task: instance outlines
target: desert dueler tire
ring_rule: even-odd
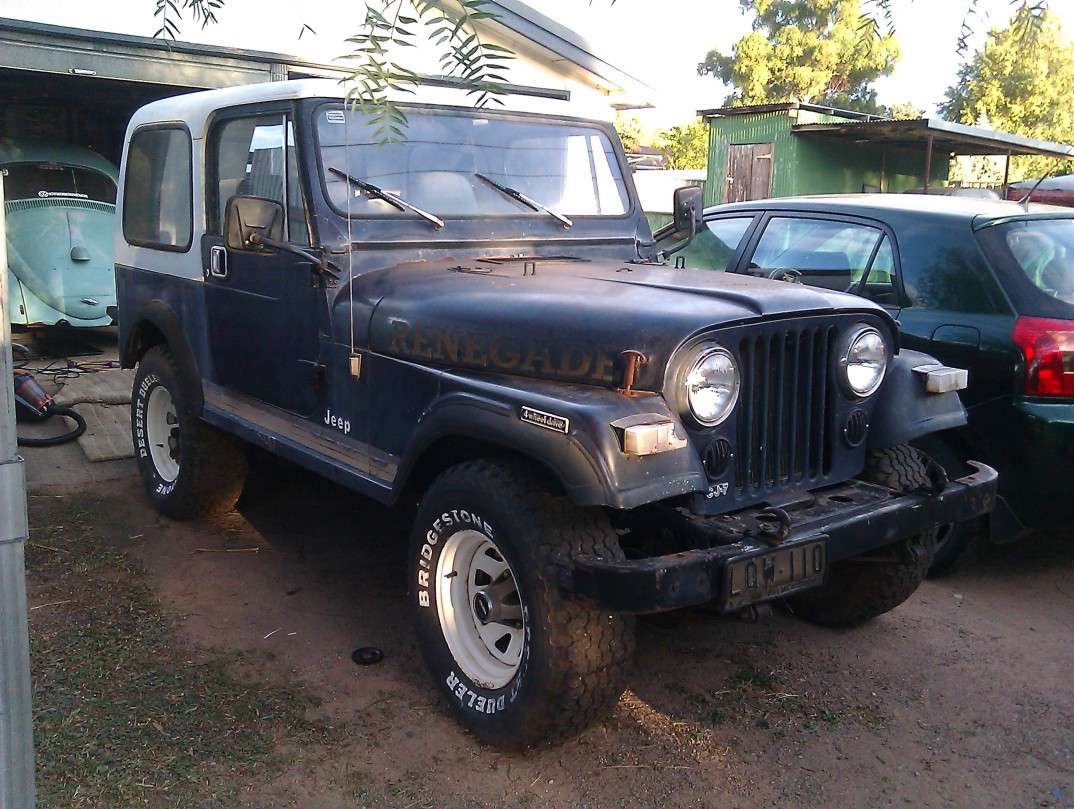
[[[139,363],[134,382],[131,410],[132,432],[137,466],[149,498],[160,512],[180,520],[228,510],[233,507],[241,492],[246,473],[246,454],[242,442],[201,420],[194,411],[194,398],[183,381],[170,351],[166,346],[157,346],[147,351]]]
[[[539,471],[510,458],[466,462],[444,472],[428,489],[417,515],[410,547],[410,586],[419,643],[431,675],[462,724],[483,741],[503,749],[521,749],[574,734],[608,713],[623,692],[623,669],[634,649],[633,617],[602,611],[585,602],[566,599],[560,590],[571,559],[582,554],[622,559],[616,535],[602,511],[575,507],[567,498],[549,493]]]
[[[900,605],[914,593],[927,574],[935,552],[936,528],[862,555],[833,564],[828,572],[825,584],[789,598],[787,604],[792,612],[814,623],[834,627],[850,627],[859,625]],[[922,454],[906,444],[869,453],[862,479],[904,493],[931,486]]]

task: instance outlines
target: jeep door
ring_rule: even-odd
[[[275,112],[230,116],[217,121],[210,131],[207,146],[207,228],[201,247],[206,276],[206,296],[211,364],[210,377],[220,386],[307,417],[317,409],[322,385],[319,362],[318,317],[325,311],[324,292],[306,259],[280,250],[240,251],[227,249],[222,236],[225,206],[232,195],[245,195],[271,199],[283,205],[286,212],[284,240],[308,248],[310,237],[298,175],[294,133],[290,117],[284,109]]]

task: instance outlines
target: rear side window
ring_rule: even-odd
[[[1025,218],[986,227],[977,232],[978,239],[1016,309],[1020,314],[1043,317],[1074,319],[1074,217],[1054,217],[1037,219]]]
[[[191,149],[189,134],[184,128],[143,129],[135,133],[128,148],[123,200],[123,231],[126,241],[131,244],[167,250],[186,251],[191,245],[193,225],[192,206]]]

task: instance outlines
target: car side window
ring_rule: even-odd
[[[215,204],[210,230],[221,235],[227,199],[237,194],[271,199],[283,205],[287,213],[285,238],[294,243],[309,245],[309,239],[298,174],[293,128],[289,119],[284,114],[231,119],[224,122],[214,131],[213,183]]]
[[[127,154],[122,225],[125,239],[130,244],[174,251],[186,251],[190,247],[193,229],[191,156],[190,136],[185,128],[160,127],[134,132]]]
[[[686,267],[717,270],[722,271],[727,269],[754,217],[748,216],[725,217],[708,220],[698,231],[694,239],[686,248],[675,254],[676,259],[681,258]]]
[[[795,278],[808,285],[839,291],[852,291],[882,302],[895,302],[895,260],[891,242],[880,228],[859,223],[825,219],[775,216],[768,221],[751,259],[748,272],[761,276],[779,278]]]

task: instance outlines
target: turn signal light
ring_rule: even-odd
[[[1031,395],[1074,396],[1074,321],[1032,317],[1018,317],[1013,328],[1012,339],[1022,352],[1025,360],[1025,394]]]

